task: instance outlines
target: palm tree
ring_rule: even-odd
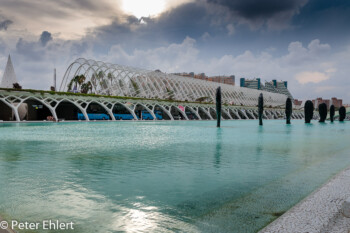
[[[112,74],[113,73],[108,73],[108,75],[107,76],[110,81],[110,82],[112,86],[113,78],[114,78]]]
[[[68,88],[68,92],[72,91],[72,87],[73,85],[74,79],[71,79],[71,80],[68,85],[67,88]]]
[[[77,76],[77,82],[79,85],[80,86],[85,82],[86,78],[83,74],[79,76]]]
[[[81,86],[81,93],[87,94],[89,91],[92,92],[92,84],[89,80],[87,83],[83,83]]]
[[[130,79],[132,86],[135,91],[135,95],[138,95],[139,93],[139,86],[138,85],[134,80]]]

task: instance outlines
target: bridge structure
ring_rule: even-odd
[[[62,120],[83,120],[87,121],[95,120],[91,114],[103,114],[101,120],[109,120],[114,121],[126,118],[120,117],[127,115],[129,120],[216,120],[215,99],[215,91],[220,85],[222,92],[222,120],[253,119],[258,119],[257,105],[259,94],[263,92],[265,109],[263,115],[265,119],[277,119],[284,118],[284,107],[287,96],[282,94],[274,93],[201,80],[168,74],[158,71],[152,71],[80,58],[75,61],[67,68],[58,92],[27,90],[0,89],[0,120],[24,121],[53,119],[57,121]],[[304,115],[302,110],[294,109],[292,119],[302,119]],[[147,117],[143,117],[143,113],[147,113]]]

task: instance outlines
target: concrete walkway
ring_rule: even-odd
[[[320,188],[307,197],[302,201],[269,225],[260,231],[260,233],[275,232],[310,232],[314,233],[318,232],[322,233],[329,232],[350,233],[350,218],[346,218],[342,213],[342,206],[345,200],[350,197],[350,167],[341,172]]]

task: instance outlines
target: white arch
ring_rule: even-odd
[[[58,120],[57,117],[55,110],[52,108],[53,107],[47,104],[42,100],[34,96],[29,96],[25,98],[20,101],[16,107],[18,110],[18,107],[26,101],[26,100],[33,99],[38,101],[47,107],[51,113],[57,123]]]
[[[60,103],[61,104],[63,102],[68,102],[72,104],[78,108],[82,113],[84,116],[86,121],[89,121],[88,115],[87,114],[85,110],[86,109],[84,109],[80,106],[78,105],[74,102],[68,99],[63,99],[59,101],[57,101],[56,107],[55,105],[54,110],[56,114],[57,116],[57,114],[56,110]]]
[[[181,109],[174,105],[170,106],[173,107],[178,110],[181,115],[186,119],[184,120],[189,120],[186,114],[185,115],[185,111],[184,113]],[[170,109],[171,111],[171,108]]]
[[[157,106],[159,106],[163,111],[164,112],[167,114],[170,119],[170,120],[174,120],[174,119],[170,112],[165,108],[161,105],[157,104],[155,104],[154,108]]]
[[[6,101],[2,99],[0,99],[0,101],[1,101],[6,105],[11,108],[14,112],[15,116],[17,122],[20,122],[20,119],[17,108],[11,104]]]
[[[135,109],[137,105],[139,105],[143,107],[150,113],[153,118],[153,120],[157,120],[156,116],[155,115],[152,110],[151,110],[145,105],[141,103],[137,103],[136,105],[135,103]],[[135,112],[136,108],[135,110],[134,108],[134,114]]]
[[[285,105],[286,95],[241,87],[220,83],[211,82],[192,78],[188,78],[180,76],[130,67],[79,58],[72,63],[65,72],[60,88],[61,91],[67,91],[67,85],[75,76],[83,74],[86,78],[86,81],[91,81],[93,87],[94,93],[107,95],[136,97],[147,98],[159,98],[163,99],[170,98],[181,101],[189,100],[196,100],[200,98],[209,98],[205,101],[215,101],[215,92],[218,86],[221,86],[222,92],[222,103],[229,103],[241,104],[245,106],[255,106],[258,101],[258,97],[260,93],[264,93],[265,104],[274,107]]]
[[[88,116],[87,120],[88,118],[90,122],[90,119],[89,119],[87,111],[86,111],[88,107],[89,106],[93,103],[95,103],[99,105],[105,110],[106,110],[106,111],[113,121],[115,121],[115,118],[113,114],[110,110],[111,109],[109,109],[104,106],[105,105],[97,101],[93,100],[93,101],[88,102],[87,101],[86,106],[84,110],[86,114],[87,118]]]

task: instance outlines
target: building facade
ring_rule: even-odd
[[[331,105],[334,105],[335,108],[338,109],[342,106],[343,106],[343,100],[341,99],[335,98],[337,97],[333,97],[330,99],[324,99],[320,97],[317,98],[313,100],[312,101],[314,105],[315,108],[318,109],[319,105],[323,103],[325,103],[327,105],[327,109],[329,109]]]
[[[277,93],[282,94],[287,96],[293,100],[294,99],[289,90],[288,89],[288,82],[286,81],[280,81],[274,80],[265,82],[264,84],[262,83],[260,78],[251,79],[241,78],[240,81],[240,87],[244,87],[252,89],[261,90],[273,93]]]
[[[189,72],[191,73],[173,73],[173,75],[198,79],[207,81],[221,83],[235,86],[235,75],[225,76],[226,75],[220,76],[206,76],[206,73],[194,74],[194,72]]]

